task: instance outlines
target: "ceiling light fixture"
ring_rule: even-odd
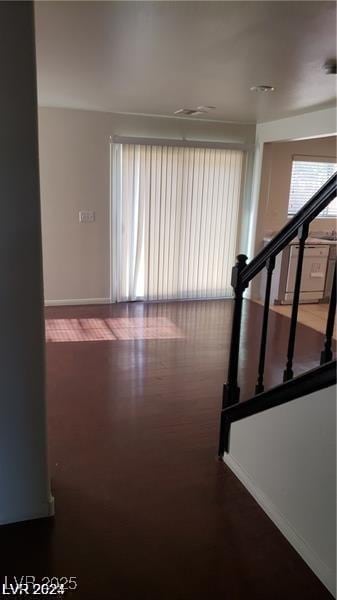
[[[275,87],[268,85],[255,85],[257,86],[252,86],[250,89],[250,91],[259,92],[271,92],[275,91]]]

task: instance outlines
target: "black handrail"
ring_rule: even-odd
[[[267,338],[269,304],[271,283],[276,256],[293,240],[298,236],[299,242],[299,249],[291,318],[286,368],[283,375],[284,385],[293,380],[293,359],[295,344],[298,308],[299,301],[303,260],[306,240],[308,235],[310,222],[336,197],[337,183],[337,173],[335,173],[313,196],[247,266],[247,258],[244,254],[237,257],[237,262],[232,271],[232,279],[231,283],[234,290],[234,306],[227,382],[224,386],[220,430],[219,455],[220,457],[228,446],[230,427],[227,409],[231,406],[237,404],[240,398],[240,389],[238,383],[238,374],[240,339],[243,294],[253,277],[259,273],[263,268],[267,266],[267,278],[260,349],[260,354],[258,376],[255,393],[259,394],[264,388],[263,384]],[[321,364],[330,361],[332,357],[331,346],[334,317],[336,309],[336,283],[334,283],[331,297],[324,350],[321,354]]]
[[[337,172],[327,180],[327,181],[297,213],[275,236],[245,267],[242,271],[241,275],[242,283],[247,286],[251,279],[261,271],[270,257],[274,257],[282,251],[297,235],[299,230],[303,225],[311,222],[336,196],[337,178]]]
[[[281,405],[298,398],[336,384],[336,360],[333,360],[296,377],[265,392],[259,394],[247,401],[233,405],[224,410],[223,418],[225,423],[229,425],[235,422],[277,406]],[[228,451],[229,445],[229,437],[227,437],[225,451]]]

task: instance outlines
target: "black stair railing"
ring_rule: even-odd
[[[323,389],[336,383],[336,360],[326,363],[277,386],[260,394],[256,395],[252,398],[244,402],[240,402],[229,407],[224,412],[224,419],[228,426],[232,423],[274,407],[291,401],[297,398],[319,390]]]
[[[271,284],[276,257],[295,238],[299,238],[299,249],[291,315],[287,356],[283,379],[284,393],[287,389],[287,383],[293,380],[294,376],[293,366],[298,310],[305,243],[308,236],[310,224],[329,203],[336,197],[337,183],[337,174],[334,174],[313,196],[298,212],[256,256],[250,263],[246,264],[247,257],[241,254],[237,258],[237,262],[232,271],[232,279],[231,283],[234,291],[234,305],[227,381],[224,385],[220,427],[219,456],[229,449],[230,424],[232,420],[233,409],[228,409],[239,403],[240,397],[240,388],[238,382],[238,375],[241,325],[243,294],[250,282],[264,267],[267,271],[266,286],[264,302],[257,381],[254,393],[269,398],[268,394],[264,396],[264,377],[268,328],[268,324]],[[320,364],[324,365],[332,360],[332,341],[336,307],[336,267],[329,307],[324,347],[320,357]]]

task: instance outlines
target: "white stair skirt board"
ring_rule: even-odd
[[[336,597],[336,588],[335,575],[327,565],[321,561],[321,560],[313,550],[297,532],[268,497],[257,487],[255,483],[237,461],[229,454],[225,453],[223,457],[224,462],[233,472],[254,498],[264,511],[274,523],[289,542],[311,569],[327,588],[334,597]]]
[[[20,513],[20,509],[16,510],[15,504],[8,508],[8,511],[0,512],[0,526],[18,522],[27,521],[44,518],[53,517],[55,513],[55,504],[54,499],[51,495],[50,498],[45,501],[41,501],[40,503],[35,503],[31,507],[25,506],[24,512]]]
[[[45,306],[51,306],[84,305],[107,304],[111,303],[111,298],[79,298],[77,299],[65,299],[49,300],[45,300]]]

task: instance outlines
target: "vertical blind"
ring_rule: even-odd
[[[288,210],[288,215],[294,215],[337,170],[337,165],[335,161],[307,160],[294,158],[292,165],[291,183]],[[333,218],[337,216],[337,199],[335,199],[318,215],[320,218],[325,217]]]
[[[244,153],[239,150],[181,147],[158,145],[114,144],[112,149],[113,163],[112,176],[113,264],[112,295],[115,302],[139,299],[153,300],[220,297],[232,295],[230,280],[235,254],[243,161]]]

